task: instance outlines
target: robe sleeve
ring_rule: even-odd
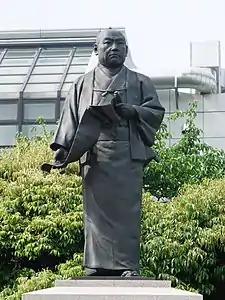
[[[54,151],[58,150],[60,148],[65,148],[68,152],[70,148],[74,138],[77,129],[78,123],[78,114],[77,87],[76,83],[73,83],[67,96],[65,100],[64,104],[57,129],[54,136],[52,143],[50,145],[51,149]]]
[[[159,128],[161,124],[165,113],[165,109],[161,104],[158,97],[156,90],[150,78],[144,77],[140,82],[141,98],[141,102],[140,106],[136,105],[133,105],[137,113],[137,121],[136,125],[140,136],[145,145],[151,147],[154,143],[155,139],[155,135]]]

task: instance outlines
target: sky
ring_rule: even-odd
[[[0,30],[48,29],[66,29],[89,28],[120,27],[125,27],[128,39],[129,46],[133,60],[137,67],[150,75],[176,75],[189,67],[190,55],[190,42],[215,41],[220,41],[222,49],[225,49],[225,0],[133,0],[133,2],[126,0],[25,0],[2,0],[1,7]],[[222,66],[225,67],[225,58],[222,52]]]

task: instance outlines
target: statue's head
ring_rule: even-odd
[[[100,33],[97,38],[94,47],[95,54],[98,55],[99,63],[103,65],[108,68],[117,68],[123,65],[127,55],[128,49],[128,47],[124,35],[119,31],[111,29],[108,29],[101,32]]]

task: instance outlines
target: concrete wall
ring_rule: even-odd
[[[179,93],[178,104],[178,110],[187,110],[189,101],[198,100],[197,113],[196,124],[199,128],[203,130],[202,140],[207,143],[215,147],[225,149],[225,94],[217,95],[211,95],[203,96],[195,94],[191,94]],[[167,115],[177,110],[176,103],[175,92],[170,90],[159,90],[158,93],[161,103],[165,107]],[[170,121],[168,125],[170,130],[173,134],[173,138],[168,141],[169,145],[175,142],[181,137],[181,128],[185,120],[179,119],[176,121]]]

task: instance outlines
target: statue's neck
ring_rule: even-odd
[[[98,66],[107,76],[112,77],[119,73],[123,66],[123,65],[117,68],[106,68],[104,65],[98,64]]]

